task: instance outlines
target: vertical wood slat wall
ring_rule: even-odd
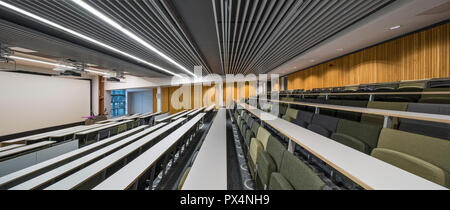
[[[288,77],[288,89],[306,89],[336,87],[357,84],[391,82],[406,80],[413,80],[450,77],[450,23],[446,23],[441,25],[372,47],[328,62],[290,75]]]

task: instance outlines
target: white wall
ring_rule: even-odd
[[[85,121],[82,117],[90,115],[90,82],[85,80],[81,80],[24,74],[5,72],[0,72],[0,136],[67,124]]]
[[[128,114],[132,114],[141,113],[141,114],[154,112],[153,111],[153,91],[151,90],[149,91],[128,92]]]

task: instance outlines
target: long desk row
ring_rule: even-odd
[[[415,190],[419,189],[428,190],[445,190],[446,188],[391,165],[382,161],[365,154],[339,143],[282,119],[247,104],[239,104],[239,107],[248,111],[261,120],[263,126],[268,125],[290,139],[288,151],[293,153],[295,148],[296,143],[353,181],[366,189],[383,190]]]
[[[384,127],[389,127],[392,123],[392,118],[396,117],[401,118],[434,122],[442,123],[446,123],[450,124],[450,116],[446,115],[429,114],[425,113],[419,113],[399,111],[387,110],[367,108],[353,107],[333,105],[321,104],[310,103],[300,102],[290,102],[286,101],[272,100],[260,99],[260,101],[265,101],[284,104],[293,105],[307,106],[316,108],[316,113],[320,113],[320,108],[336,110],[343,111],[356,112],[366,114],[371,114],[375,115],[384,116],[385,120]]]
[[[226,109],[221,108],[218,112],[214,121],[200,149],[193,165],[184,183],[182,190],[227,190],[227,148],[226,141],[227,143],[226,128]]]
[[[0,159],[5,158],[11,156],[17,155],[17,154],[25,152],[48,146],[57,142],[53,141],[44,141],[42,142],[36,143],[31,145],[23,146],[13,149],[2,152],[0,152]]]
[[[91,189],[90,185],[96,185],[92,182],[86,183],[97,175],[101,175],[103,179],[106,177],[106,170],[116,164],[120,163],[126,165],[128,161],[132,161],[131,154],[141,155],[147,148],[151,148],[153,145],[157,143],[159,137],[182,123],[184,119],[180,119],[158,130],[154,129],[161,127],[158,125],[147,130],[155,131],[123,148],[100,160],[90,165],[44,189],[49,190],[59,190],[82,189]]]
[[[153,176],[157,175],[154,168],[159,167],[159,163],[169,151],[175,147],[184,138],[189,138],[189,135],[186,135],[189,131],[194,132],[197,128],[197,126],[205,114],[201,113],[189,121],[146,151],[101,183],[94,188],[94,190],[115,190],[138,189],[142,189],[147,184],[145,183],[149,178],[150,184],[153,180]],[[152,172],[149,171],[153,168]]]
[[[59,179],[59,178],[74,172],[107,156],[121,149],[134,142],[138,139],[155,131],[166,124],[162,123],[153,127],[152,127],[114,143],[89,154],[81,157],[61,166],[56,168],[41,175],[26,181],[10,189],[15,190],[22,190],[41,189],[47,187],[51,182]]]
[[[170,115],[161,119],[155,120],[155,124],[156,123],[166,122],[171,120],[175,117],[179,115],[183,114],[187,112],[187,110],[182,110],[184,111],[181,111],[177,113]]]
[[[81,157],[86,155],[92,152],[100,149],[115,143],[120,140],[128,137],[144,130],[148,126],[141,126],[136,128],[117,135],[101,141],[92,144],[65,154],[48,160],[29,167],[15,172],[2,177],[0,177],[0,189],[7,189],[11,187],[20,182],[28,180],[37,176],[41,172],[45,172]],[[162,124],[157,126],[164,126]]]

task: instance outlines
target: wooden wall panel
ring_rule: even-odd
[[[157,111],[157,103],[158,105],[157,98],[157,88],[154,88],[153,91],[153,113],[156,113]]]
[[[169,108],[170,101],[168,100],[170,100],[169,93],[169,88],[165,87],[167,88],[161,88],[161,92],[162,96],[161,95],[162,101],[162,113],[166,113],[170,111]]]
[[[288,76],[288,89],[309,89],[318,88],[335,87],[356,84],[388,82],[392,82],[404,80],[414,80],[436,78],[450,77],[450,23],[447,23],[422,31],[394,40],[336,59],[326,63],[297,72]]]

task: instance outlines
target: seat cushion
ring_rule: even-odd
[[[325,128],[319,125],[314,124],[310,124],[307,128],[309,130],[326,137],[329,138],[331,136],[332,132],[331,132]]]
[[[270,136],[271,136],[270,132],[265,129],[266,128],[260,127],[259,127],[257,135],[256,135],[258,140],[260,141],[263,146],[264,151],[265,150],[267,146],[267,142],[268,142]]]
[[[340,120],[337,128],[336,133],[344,134],[352,137],[359,140],[369,147],[369,152],[370,154],[370,150],[377,147],[379,137],[382,127],[380,126],[376,126],[357,122],[348,120]]]
[[[338,133],[334,133],[330,138],[340,143],[359,151],[368,154],[370,154],[371,150],[371,148],[365,143],[361,140],[346,134]]]
[[[298,114],[298,110],[290,108],[288,108],[286,112],[285,116],[287,116],[293,119],[296,119]]]
[[[294,190],[294,189],[290,183],[279,173],[272,173],[270,179],[268,189],[271,190]]]
[[[405,111],[407,110],[408,103],[390,102],[389,102],[372,101],[368,103],[367,108],[382,109],[386,110]],[[384,118],[383,116],[368,114],[362,114],[361,121],[361,122],[374,125],[383,126],[384,122]],[[395,118],[393,124],[395,128],[398,124],[398,120],[399,119]]]
[[[291,122],[301,127],[306,128],[307,128],[309,124],[306,122],[300,119],[295,119]]]
[[[449,176],[448,172],[447,172],[441,168],[434,165],[428,162],[410,155],[396,151],[387,149],[377,148],[372,151],[372,156],[404,170],[431,181],[440,185],[450,187]]]
[[[288,152],[284,152],[283,158],[280,170],[281,175],[283,175],[289,183],[293,186],[295,190],[322,190],[325,184],[310,168],[294,155]]]
[[[287,151],[285,147],[276,137],[272,136],[270,136],[268,141],[266,150],[267,152],[274,161],[276,168],[276,169],[278,172],[281,165],[284,152],[286,152]]]
[[[381,132],[377,148],[381,148],[393,150],[413,156],[423,160],[439,167],[449,172],[450,170],[450,141],[426,136],[421,135],[397,130],[384,128]]]
[[[337,127],[339,120],[338,118],[328,116],[317,114],[313,116],[312,124],[318,125],[324,128],[330,132],[332,133],[336,132]]]
[[[268,185],[269,183],[270,176],[272,173],[277,171],[275,162],[274,161],[270,155],[266,152],[262,150],[258,151],[258,155],[256,163],[258,172],[258,177],[260,182],[264,187],[264,185]]]
[[[250,144],[250,157],[253,164],[256,165],[257,157],[258,157],[258,153],[260,150],[264,150],[264,147],[262,143],[256,138],[252,138]]]
[[[310,112],[302,111],[298,111],[298,114],[296,119],[301,120],[307,123],[307,124],[311,124],[312,120],[313,122],[314,113]]]

